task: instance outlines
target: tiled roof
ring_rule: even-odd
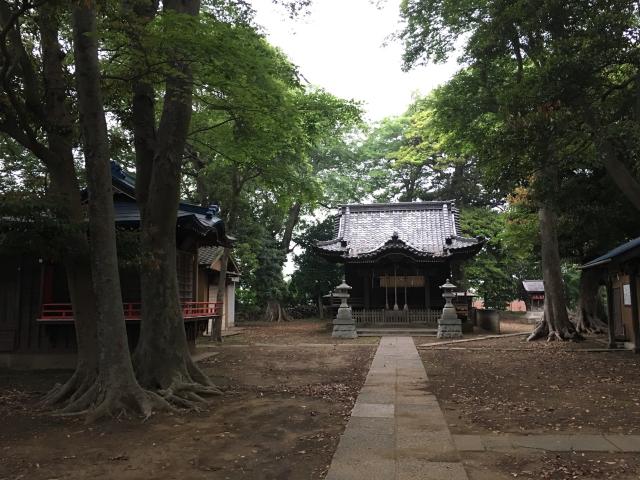
[[[544,292],[544,285],[542,280],[523,280],[522,282],[524,290],[529,293],[536,292]]]
[[[214,263],[218,261],[222,256],[224,252],[224,248],[220,246],[207,246],[198,248],[198,264],[208,268],[212,268]],[[239,275],[239,267],[233,255],[230,255],[227,271],[227,274],[236,276]]]
[[[224,247],[207,246],[209,247],[202,247],[198,249],[198,261],[199,265],[204,265],[209,266],[219,259],[222,255],[224,251]]]
[[[219,212],[216,206],[208,208],[180,201],[177,216],[177,226],[191,230],[215,243],[230,246],[234,239],[226,234],[223,220],[215,214]],[[128,227],[137,227],[140,222],[140,213],[135,198],[135,176],[129,173],[118,164],[112,161],[111,165],[112,183],[115,191],[124,194],[125,198],[120,197],[114,197],[115,220],[118,225]]]
[[[452,201],[431,201],[429,202],[406,202],[382,204],[355,204],[341,206],[336,222],[336,239],[317,243],[317,250],[326,256],[339,257],[346,260],[372,258],[393,250],[401,250],[413,256],[445,259],[456,253],[477,253],[484,243],[478,239],[461,237],[457,210]]]
[[[587,269],[603,265],[609,263],[616,258],[633,250],[640,247],[640,237],[638,237],[623,244],[622,244],[603,255],[592,260],[581,267],[583,269]]]

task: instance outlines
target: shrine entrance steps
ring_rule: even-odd
[[[345,431],[342,436],[325,480],[469,480],[462,464],[443,414],[434,395],[428,391],[427,375],[411,336],[391,337],[384,336],[381,340],[364,385],[358,397]]]
[[[435,337],[437,334],[437,328],[425,327],[413,327],[405,326],[393,327],[379,326],[381,327],[373,326],[361,327],[357,326],[356,329],[358,336],[401,336],[412,337],[416,336]]]

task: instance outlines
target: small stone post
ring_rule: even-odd
[[[357,338],[357,334],[354,321],[352,315],[352,310],[348,305],[347,300],[350,296],[349,292],[352,288],[343,279],[342,283],[335,288],[333,296],[341,299],[341,304],[338,309],[336,317],[333,321],[333,328],[332,337],[341,338]]]
[[[451,300],[455,297],[454,289],[457,287],[450,283],[449,279],[447,279],[446,283],[440,287],[443,291],[443,295],[442,295],[446,302],[441,315],[438,321],[438,325],[437,338],[462,338],[462,322],[457,316],[456,309]]]

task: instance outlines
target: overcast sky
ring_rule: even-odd
[[[451,77],[458,67],[454,60],[447,64],[417,68],[408,73],[401,72],[402,46],[397,42],[387,42],[390,35],[399,29],[399,0],[383,0],[379,8],[370,0],[314,0],[310,14],[294,20],[289,19],[284,9],[273,5],[272,0],[253,0],[253,5],[257,13],[257,21],[265,30],[271,43],[281,48],[298,67],[308,81],[340,97],[364,101],[368,119],[376,121],[386,116],[402,114],[410,103],[413,92],[424,94]]]

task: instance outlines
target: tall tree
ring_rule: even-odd
[[[405,42],[405,61],[407,67],[419,62],[443,60],[452,51],[455,40],[465,33],[464,60],[471,64],[467,70],[457,76],[459,84],[475,85],[472,91],[480,96],[475,99],[455,87],[449,89],[462,95],[456,110],[461,113],[461,99],[474,105],[471,109],[477,114],[455,122],[459,126],[466,122],[472,132],[484,131],[487,138],[476,137],[476,144],[483,144],[489,169],[499,178],[531,183],[539,193],[543,263],[547,288],[552,289],[549,300],[554,303],[547,311],[549,338],[573,336],[572,327],[567,323],[561,285],[558,245],[556,224],[558,205],[553,200],[558,183],[555,179],[574,168],[585,168],[575,153],[592,144],[600,160],[624,193],[633,201],[634,180],[629,167],[630,156],[616,164],[617,177],[609,166],[614,155],[607,155],[607,148],[612,147],[611,132],[604,128],[607,122],[620,122],[630,126],[628,108],[615,108],[616,102],[603,101],[613,92],[625,92],[627,99],[638,69],[637,24],[638,7],[636,2],[621,0],[612,6],[610,2],[520,2],[511,6],[500,0],[485,2],[463,2],[424,0],[408,1],[401,5],[406,24],[401,36]],[[492,161],[490,148],[509,146],[505,160],[513,158],[511,169],[505,161]],[[600,40],[602,27],[611,32],[605,43]],[[542,191],[554,193],[550,198],[543,198]],[[624,149],[617,148],[615,155],[623,156]],[[624,186],[620,181],[621,175],[628,180]],[[584,48],[589,54],[574,54]]]
[[[97,335],[98,339],[98,377],[95,383],[86,393],[66,407],[66,411],[78,410],[89,413],[89,420],[119,411],[135,410],[149,417],[154,405],[167,405],[157,395],[145,393],[136,380],[129,352],[121,294],[116,245],[115,224],[107,126],[103,103],[100,74],[96,20],[96,4],[88,0],[73,7],[72,19],[76,84],[78,95],[78,105],[87,175],[89,216],[89,230],[91,237],[91,257],[94,290],[101,293],[96,296],[98,309]]]
[[[47,214],[54,215],[61,223],[69,226],[65,231],[65,248],[60,252],[65,269],[74,313],[78,351],[76,370],[68,381],[54,388],[44,400],[48,406],[65,406],[84,395],[95,383],[98,366],[96,328],[97,310],[89,258],[89,248],[85,228],[78,175],[74,161],[74,150],[77,140],[75,132],[77,120],[74,116],[72,102],[69,95],[73,90],[72,78],[64,62],[65,55],[69,53],[62,45],[64,10],[58,2],[44,2],[36,6],[28,1],[11,3],[3,0],[0,5],[0,133],[28,152],[46,168],[50,181],[46,194],[49,200]],[[34,44],[39,44],[40,52],[35,49]],[[25,177],[19,182],[24,185]]]
[[[134,72],[129,83],[132,104],[131,117],[127,119],[133,133],[136,164],[136,196],[141,216],[140,244],[144,253],[140,267],[142,312],[140,335],[134,355],[135,372],[139,382],[146,388],[160,393],[167,400],[180,406],[194,407],[206,400],[200,395],[221,393],[191,358],[187,342],[177,280],[176,239],[175,232],[182,174],[182,164],[192,111],[193,74],[191,64],[194,60],[203,61],[200,57],[193,58],[187,48],[194,45],[176,43],[167,48],[152,38],[156,21],[162,25],[163,33],[174,40],[180,29],[199,28],[198,18],[200,10],[200,0],[171,0],[163,2],[161,13],[159,3],[145,0],[133,0],[124,4],[123,17],[132,60],[126,66]],[[149,56],[167,67],[156,72],[148,67]],[[157,97],[163,93],[158,120],[156,117]],[[162,82],[162,92],[156,90],[154,80],[159,77]]]

